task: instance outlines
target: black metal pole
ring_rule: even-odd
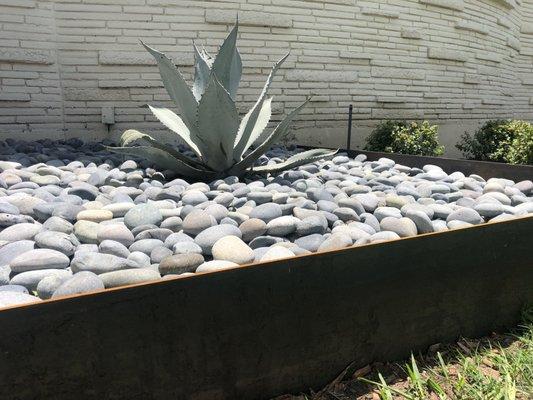
[[[349,107],[348,125],[347,144],[346,148],[348,149],[346,150],[350,150],[352,127],[353,106],[351,103]]]

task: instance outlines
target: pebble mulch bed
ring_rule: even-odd
[[[99,143],[84,143],[76,139],[57,142],[47,140],[28,142],[9,140],[0,143],[0,290],[0,307],[38,301],[45,299],[206,271],[214,271],[247,263],[265,261],[389,240],[514,218],[533,213],[533,182],[492,178],[487,180],[475,175],[466,176],[459,171],[448,174],[437,166],[427,165],[422,169],[397,164],[388,158],[368,162],[363,154],[352,159],[342,154],[329,161],[315,162],[272,178],[254,177],[240,180],[232,176],[211,182],[192,182],[172,177],[168,171],[157,171],[135,160],[110,153]],[[260,159],[261,163],[277,163],[293,153],[295,149],[276,148]]]

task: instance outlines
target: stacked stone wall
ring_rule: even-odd
[[[241,24],[239,46],[244,62],[243,80],[238,95],[239,109],[243,112],[254,103],[272,64],[290,49],[291,53],[272,89],[275,104],[273,119],[278,120],[311,93],[317,94],[296,124],[293,132],[298,142],[336,146],[345,144],[347,107],[354,104],[354,145],[358,145],[378,121],[390,118],[428,119],[441,125],[441,138],[448,148],[448,154],[454,154],[453,144],[464,130],[472,130],[484,120],[496,118],[520,118],[533,120],[533,0],[388,0],[370,1],[348,0],[227,0],[223,1],[147,0],[0,0],[0,137],[54,138],[79,137],[90,139],[116,137],[124,130],[132,127],[159,135],[165,133],[144,105],[151,102],[171,106],[154,63],[139,42],[139,38],[171,55],[188,80],[192,78],[193,42],[214,53],[233,23],[238,12]]]

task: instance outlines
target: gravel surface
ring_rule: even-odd
[[[127,159],[109,152],[99,143],[84,143],[76,139],[57,142],[47,140],[28,142],[9,140],[0,143],[0,306],[7,306],[136,283],[170,278],[177,275],[220,270],[251,262],[267,261],[389,240],[515,218],[533,213],[533,182],[492,178],[486,181],[477,175],[466,176],[459,171],[448,174],[437,166],[427,165],[422,169],[400,165],[387,158],[369,162],[363,154],[351,159],[341,154],[329,161],[311,163],[271,178],[253,177],[240,180],[232,176],[210,182],[191,182],[174,176],[168,171],[157,171],[137,160]],[[261,164],[281,162],[296,150],[276,148],[260,159]]]

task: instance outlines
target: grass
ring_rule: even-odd
[[[494,334],[489,337],[475,340],[463,339],[452,345],[433,345],[426,354],[411,355],[410,359],[398,364],[373,364],[353,372],[349,368],[335,380],[320,392],[297,396],[282,396],[278,400],[398,400],[520,400],[533,399],[533,310],[524,313],[524,325],[512,333],[502,335]]]

